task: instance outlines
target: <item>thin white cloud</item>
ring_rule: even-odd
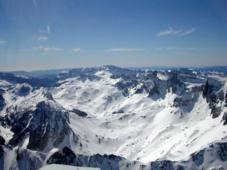
[[[77,53],[78,52],[82,51],[81,50],[81,48],[73,48],[72,51]]]
[[[161,47],[157,47],[159,48],[155,48],[155,50],[163,51],[167,51],[178,50],[182,50],[180,51],[185,50],[195,50],[195,48],[189,47],[163,47],[165,48]]]
[[[164,36],[171,35],[175,35],[182,31],[183,30],[175,30],[171,27],[169,27],[169,28],[158,33],[157,36]]]
[[[36,0],[33,0],[33,4],[35,8],[37,7],[37,3]]]
[[[143,51],[146,49],[142,48],[111,48],[106,50],[109,52],[132,52]]]
[[[40,33],[44,33],[49,34],[51,33],[51,28],[50,23],[48,23],[45,29],[43,29],[39,30]]]
[[[41,46],[37,46],[39,47],[34,47],[34,49],[36,49],[40,50],[44,52],[54,52],[63,51],[63,49],[62,48],[54,47],[49,47]]]
[[[50,33],[51,32],[50,25],[48,22],[47,29],[47,33]]]
[[[157,36],[161,37],[162,36],[180,36],[178,37],[186,36],[190,34],[191,34],[196,31],[195,28],[185,29],[174,29],[171,27],[169,27],[169,28],[158,33]]]
[[[185,30],[178,36],[185,36],[193,33],[194,31],[195,33],[195,28],[190,28],[192,29]]]
[[[47,41],[49,38],[46,36],[39,36],[38,38],[37,36],[37,41]]]
[[[164,49],[167,50],[176,50],[180,48],[172,47],[168,47]]]
[[[0,45],[2,45],[6,44],[6,41],[4,40],[0,40]]]

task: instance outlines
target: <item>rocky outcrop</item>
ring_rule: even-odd
[[[20,114],[16,112],[16,113],[8,115],[4,118],[4,122],[6,125],[7,126],[11,127],[11,131],[14,133],[13,137],[9,140],[8,144],[14,147],[15,146],[17,146],[24,138],[27,132],[29,132],[29,119],[33,118],[30,112],[25,112],[21,114]]]
[[[164,161],[159,161],[151,162],[150,166],[150,170],[176,170],[174,163],[174,162],[167,160],[162,160]]]
[[[217,91],[221,88],[215,86],[207,80],[205,86],[204,84],[203,93],[203,97],[206,98],[206,99],[209,104],[209,108],[210,106],[212,118],[216,118],[220,115],[222,110],[221,109],[220,105],[218,105],[219,102],[223,102],[224,100],[224,92],[222,91]]]
[[[225,98],[225,107],[227,107],[227,93],[226,91]]]
[[[156,97],[160,95],[159,89],[156,83],[154,81],[154,85],[149,91],[148,96],[154,99],[159,97]]]
[[[56,105],[52,102],[41,102],[37,104],[37,107],[33,114],[33,118],[32,119],[29,127],[30,139],[29,138],[28,148],[34,150],[40,150],[40,151],[46,148],[50,143],[55,147],[59,146],[60,143],[69,135],[70,131],[70,129],[68,125],[68,113],[63,110],[58,109]]]
[[[78,109],[74,109],[71,111],[81,117],[87,117],[87,113]]]
[[[217,143],[212,145],[210,145],[214,147],[216,152],[217,152],[219,157],[221,160],[222,161],[227,161],[227,143]]]
[[[0,134],[0,145],[5,145],[5,140]]]
[[[62,150],[58,151],[51,155],[47,161],[47,164],[60,164],[71,165],[75,165],[75,160],[76,156],[72,150],[67,147],[64,147]]]
[[[19,144],[25,137],[27,134],[29,137],[29,142],[27,147],[28,149],[41,151],[45,149],[52,149],[47,146],[57,147],[63,142],[65,138],[69,137],[71,131],[68,125],[68,113],[63,109],[58,107],[55,103],[51,101],[43,102],[38,103],[34,111],[28,111],[19,114],[17,113],[7,117],[7,124],[12,127],[11,129],[14,133],[13,138],[9,142],[10,145],[15,146]]]
[[[17,165],[19,170],[38,170],[41,166],[42,168],[43,163],[45,159],[46,155],[40,152],[35,152],[25,149],[20,149],[16,150],[16,159]]]
[[[170,91],[170,90],[174,93],[180,95],[183,90],[185,89],[185,85],[184,84],[181,80],[179,76],[181,76],[176,72],[171,72],[169,76],[170,77],[167,81],[167,90]]]
[[[182,107],[187,106],[188,102],[189,101],[186,101],[182,98],[184,97],[176,97],[173,102],[173,106],[176,107]]]
[[[129,94],[129,89],[132,88],[136,87],[137,83],[137,81],[133,80],[123,80],[118,82],[114,85],[118,88],[118,89],[122,91],[122,93],[124,96],[128,96]]]
[[[3,170],[37,170],[41,168],[46,157],[46,155],[40,152],[35,152],[30,150],[17,148],[13,149],[9,147],[0,147],[2,150],[0,149],[0,169]]]
[[[5,100],[2,94],[0,92],[0,111],[4,108],[5,104]]]
[[[223,125],[227,125],[227,112],[225,112],[222,118],[223,122]]]
[[[25,84],[24,84],[18,89],[17,94],[17,95],[21,96],[25,96],[29,94],[31,89],[30,86],[29,86]]]
[[[103,170],[111,169],[112,170],[129,169],[137,167],[136,169],[142,169],[143,165],[138,162],[131,162],[121,157],[113,155],[103,155],[97,154],[90,156],[80,155],[76,155],[72,150],[67,147],[64,148],[54,153],[48,158],[47,163],[48,164],[63,164],[76,166],[83,167],[97,167]]]
[[[47,163],[50,164],[62,164],[86,167],[97,167],[103,170],[109,169],[116,170],[124,169],[125,170],[129,170],[133,168],[135,169],[144,170],[187,170],[192,169],[197,170],[204,169],[215,168],[219,169],[225,167],[227,164],[227,143],[214,143],[198,152],[192,154],[189,160],[181,161],[158,160],[145,165],[138,161],[129,161],[119,156],[111,155],[104,155],[96,154],[91,156],[79,155],[75,154],[70,148],[66,147],[54,153],[48,158]],[[220,163],[215,163],[216,160]]]
[[[203,164],[204,160],[204,150],[199,151],[201,152],[195,153],[191,155],[192,161],[193,162],[197,165],[195,166],[199,166],[198,167]]]

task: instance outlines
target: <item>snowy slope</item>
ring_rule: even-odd
[[[164,99],[153,100],[148,97],[146,93],[134,94],[135,88],[130,89],[129,96],[125,97],[114,85],[121,79],[111,79],[110,72],[100,71],[95,74],[101,78],[95,81],[81,81],[77,78],[66,79],[62,85],[52,90],[53,98],[60,104],[68,110],[78,109],[87,112],[90,119],[79,118],[76,114],[70,113],[71,126],[74,132],[80,135],[81,140],[86,147],[82,150],[74,150],[77,152],[85,154],[105,153],[119,155],[131,160],[139,160],[145,163],[159,159],[179,160],[188,159],[191,154],[205,147],[210,143],[220,141],[225,138],[227,132],[226,127],[220,123],[223,115],[226,108],[224,108],[222,114],[217,119],[213,119],[210,115],[210,109],[201,92],[195,100],[194,108],[189,108],[184,111],[180,108],[172,107],[173,101],[176,95],[171,92],[167,93]],[[192,86],[196,86],[197,82],[189,85],[189,91]],[[117,113],[119,110],[124,113]],[[82,128],[86,125],[86,129]]]
[[[169,160],[173,162],[186,162],[183,166],[189,169],[191,163],[194,167],[200,167],[191,162],[192,155],[208,148],[213,144],[227,142],[227,129],[225,125],[227,121],[227,78],[223,74],[188,71],[138,71],[119,68],[112,66],[106,66],[98,68],[75,69],[60,73],[55,78],[47,79],[28,78],[28,77],[0,74],[0,135],[4,140],[4,162],[11,162],[11,164],[5,164],[5,169],[10,166],[17,167],[24,165],[17,162],[18,149],[22,149],[26,153],[22,160],[27,158],[39,160],[36,167],[43,165],[54,152],[65,147],[70,148],[75,154],[89,156],[100,154],[120,156],[130,162],[137,161],[147,166],[152,162]],[[226,164],[218,162],[217,156],[205,152],[204,159],[211,160],[217,164],[208,164],[203,162],[202,167],[218,166]],[[33,151],[38,153],[33,156]],[[31,165],[26,163],[26,167]]]

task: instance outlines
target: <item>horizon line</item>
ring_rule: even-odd
[[[117,65],[105,64],[106,65],[89,66],[82,66],[76,67],[78,66],[72,67],[67,67],[51,68],[47,69],[49,68],[32,69],[26,69],[22,70],[22,69],[15,70],[11,69],[7,70],[0,70],[1,73],[6,72],[4,73],[19,72],[39,72],[52,71],[67,70],[76,69],[93,68],[99,68],[107,66],[112,66],[120,68],[129,69],[134,69],[139,68],[143,69],[154,68],[166,68],[164,69],[173,68],[189,68],[187,69],[194,68],[196,69],[201,68],[218,67],[227,67],[227,65],[216,65],[198,66],[171,66],[163,65],[157,66],[159,65],[151,66],[121,66]]]

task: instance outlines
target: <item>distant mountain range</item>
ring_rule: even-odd
[[[188,69],[191,70],[191,69],[200,71],[213,72],[218,72],[222,73],[227,74],[227,66],[215,66],[197,67],[178,67],[160,66],[155,66],[151,67],[124,67],[125,69],[136,70],[172,70]],[[36,77],[45,76],[47,77],[51,75],[55,75],[60,73],[63,72],[68,71],[73,69],[71,68],[67,68],[63,69],[59,69],[45,70],[27,71],[12,71],[8,72],[11,73],[19,75],[23,75],[32,77]],[[109,66],[111,67],[111,65],[106,65]],[[79,68],[77,69],[81,69],[83,68]],[[115,67],[117,66],[112,66]],[[98,68],[97,66],[96,68]]]
[[[19,170],[30,169],[38,169],[49,164],[59,164],[83,167],[96,167],[102,170],[129,170],[133,169],[153,170],[160,169],[175,170],[226,169],[227,163],[227,67],[181,68],[158,67],[140,68],[122,68],[108,65],[100,67],[67,69],[28,72],[20,71],[0,73],[0,170],[15,169]]]

